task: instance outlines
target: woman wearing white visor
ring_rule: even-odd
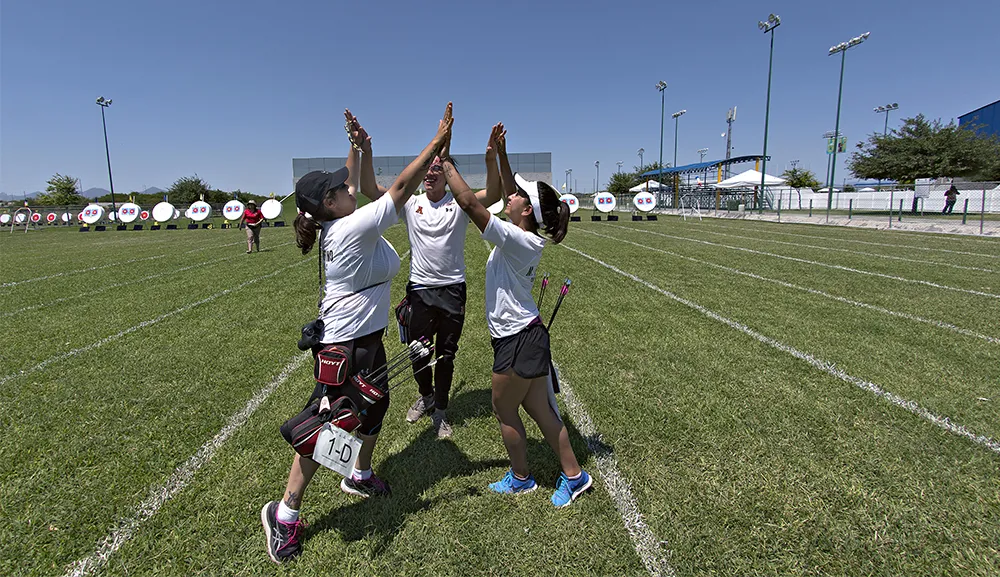
[[[518,410],[522,406],[538,425],[550,447],[558,455],[562,471],[551,499],[556,508],[566,506],[591,486],[591,477],[580,466],[570,444],[566,427],[550,402],[549,368],[551,359],[548,332],[542,321],[532,296],[532,287],[542,251],[548,241],[539,233],[543,232],[556,244],[566,236],[569,219],[569,208],[552,186],[540,181],[526,181],[518,175],[514,176],[515,191],[507,199],[505,210],[509,223],[491,215],[457,176],[454,166],[447,159],[444,163],[445,177],[458,204],[482,232],[482,237],[495,245],[487,261],[486,280],[486,314],[494,352],[492,375],[492,404],[511,463],[511,468],[500,481],[490,484],[490,490],[504,494],[527,493],[536,489],[537,485],[528,468],[525,429]]]

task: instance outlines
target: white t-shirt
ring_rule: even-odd
[[[451,192],[447,192],[440,201],[431,202],[425,194],[412,196],[405,205],[400,216],[406,223],[411,250],[409,281],[415,284],[430,287],[447,286],[465,281],[465,270],[464,251],[467,226],[470,220],[456,202]]]
[[[524,231],[511,223],[492,216],[481,236],[496,245],[489,255],[486,270],[486,308],[488,328],[492,337],[500,338],[517,334],[540,314],[532,297],[532,288],[545,240],[536,234]]]
[[[380,235],[399,220],[391,196],[386,194],[377,200],[359,208],[351,215],[323,223],[320,240],[325,278],[325,293],[320,305],[320,317],[325,325],[322,343],[340,342],[357,338],[385,328],[388,323],[390,304],[390,281],[400,268],[400,259],[393,246]]]

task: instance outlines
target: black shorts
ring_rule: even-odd
[[[452,285],[414,290],[409,282],[407,286],[407,293],[411,306],[411,316],[408,334],[410,338],[425,337],[435,344],[436,358],[453,361],[456,355],[464,324],[466,297],[466,284],[463,282]],[[419,365],[426,364],[431,359],[425,358]]]
[[[549,336],[548,331],[542,323],[538,321],[530,325],[517,334],[506,337],[491,339],[494,355],[493,373],[501,374],[512,368],[517,375],[526,379],[532,379],[548,375],[551,358]]]
[[[367,335],[346,342],[319,344],[312,348],[315,363],[317,353],[331,344],[343,345],[351,350],[350,371],[350,376],[356,375],[362,371],[384,366],[386,362],[386,354],[382,340],[384,328]],[[361,424],[357,431],[365,435],[375,435],[381,428],[383,420],[389,406],[390,399],[388,392],[384,399],[369,407],[365,414],[359,416]],[[343,395],[348,397],[357,405],[361,406],[360,392],[354,386],[344,386]],[[306,403],[306,409],[314,401],[321,398],[326,392],[326,386],[317,382],[313,392]],[[374,384],[386,389],[386,384],[384,378]]]

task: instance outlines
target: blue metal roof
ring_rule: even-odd
[[[727,160],[725,159],[690,164],[677,167],[670,167],[646,172],[641,175],[642,177],[653,176],[657,176],[661,174],[679,174],[693,172],[700,172],[706,169],[721,165],[734,164],[757,161],[761,159],[762,155],[750,155],[746,156],[734,157]]]

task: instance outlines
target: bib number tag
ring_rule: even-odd
[[[345,477],[350,477],[362,444],[361,440],[340,428],[325,424],[318,435],[313,455],[313,460]]]

